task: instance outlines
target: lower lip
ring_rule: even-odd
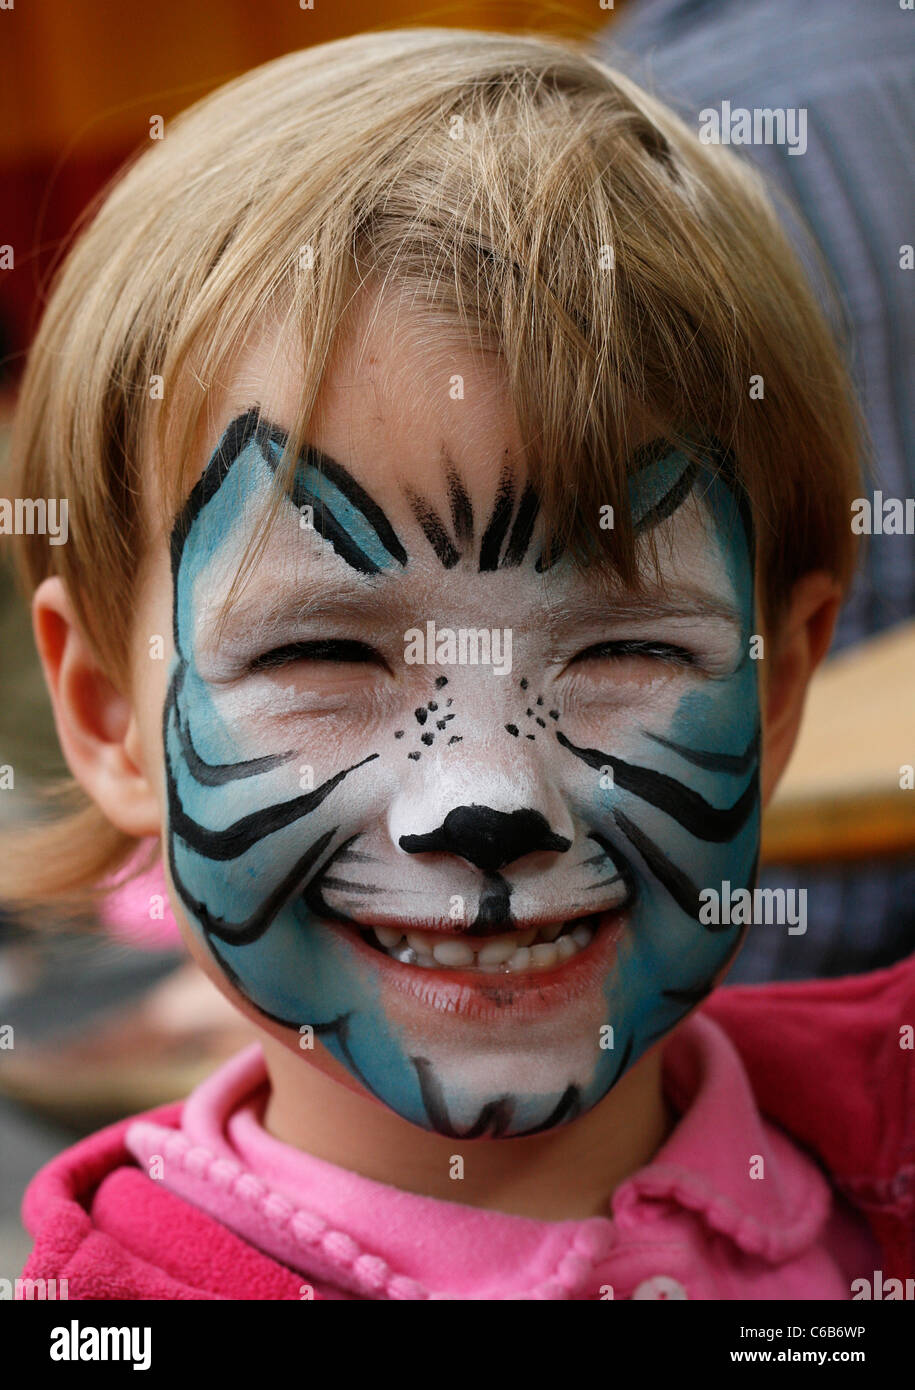
[[[323,925],[343,938],[361,961],[375,970],[383,986],[438,1013],[491,1021],[537,1017],[566,1007],[600,986],[615,963],[617,946],[628,916],[623,910],[604,912],[588,945],[568,960],[552,967],[522,972],[488,972],[418,967],[395,961],[365,942],[358,931],[327,920]]]

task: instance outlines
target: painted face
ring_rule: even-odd
[[[662,584],[614,600],[558,553],[542,553],[535,492],[506,471],[484,498],[447,467],[443,505],[413,490],[385,511],[368,483],[312,450],[299,462],[294,488],[219,642],[213,628],[243,553],[271,498],[285,435],[252,411],[232,422],[173,527],[174,657],[163,720],[168,808],[168,872],[188,918],[230,980],[262,1014],[321,1044],[377,1099],[416,1125],[460,1138],[528,1135],[571,1120],[600,1101],[637,1059],[713,987],[738,946],[744,927],[700,922],[699,891],[754,884],[759,834],[757,665],[748,657],[754,616],[752,539],[748,515],[727,470],[700,471],[677,452],[646,448],[631,475],[630,504],[637,535],[656,540]]]

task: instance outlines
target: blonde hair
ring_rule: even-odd
[[[280,314],[299,342],[304,384],[282,478],[288,482],[353,295],[370,279],[407,294],[438,325],[500,355],[548,530],[572,546],[592,533],[601,505],[612,504],[619,519],[596,561],[628,583],[637,576],[624,498],[636,420],[689,450],[693,438],[712,436],[732,451],[756,520],[761,603],[770,623],[802,573],[823,567],[847,584],[855,557],[847,510],[858,485],[861,421],[843,361],[756,172],[725,148],[704,145],[666,106],[574,42],[524,35],[420,28],[364,34],[286,55],[233,80],[183,113],[95,200],[56,278],[26,367],[13,428],[11,470],[16,495],[69,498],[70,541],[50,548],[38,534],[17,539],[17,559],[28,591],[53,572],[61,576],[101,666],[120,689],[127,690],[133,585],[146,546],[140,497],[152,494],[171,516],[189,488],[188,465],[209,389],[263,317]],[[50,792],[67,812],[7,843],[0,867],[0,897],[17,904],[90,901],[134,846],[72,782]],[[750,398],[750,375],[763,378],[764,400]],[[154,374],[165,382],[162,402],[149,393]]]

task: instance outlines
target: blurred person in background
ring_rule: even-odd
[[[790,199],[783,219],[828,314],[835,306],[791,216],[797,206],[824,254],[847,316],[841,327],[850,331],[854,373],[872,442],[875,477],[868,481],[888,497],[903,499],[915,496],[915,272],[900,271],[900,246],[913,240],[915,189],[915,14],[894,3],[874,4],[872,0],[718,0],[628,0],[597,43],[597,52],[665,99],[695,129],[702,113],[730,101],[730,109],[803,109],[806,113],[806,148],[796,153],[785,143],[735,145]],[[877,861],[765,867],[760,880],[764,886],[807,890],[807,932],[790,938],[777,931],[756,931],[731,974],[730,982],[836,976],[885,966],[908,954],[915,945],[915,855]],[[837,627],[832,651],[844,650],[915,616],[915,541],[909,534],[872,537]]]

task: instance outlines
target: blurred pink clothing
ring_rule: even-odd
[[[680,1121],[652,1161],[616,1189],[605,1216],[555,1222],[511,1216],[403,1192],[297,1151],[265,1133],[261,1121],[268,1086],[259,1044],[234,1057],[189,1097],[108,1127],[60,1154],[38,1172],[24,1194],[23,1220],[36,1241],[22,1277],[33,1280],[68,1280],[67,1297],[74,1299],[604,1299],[755,1299],[850,1299],[856,1278],[879,1298],[888,1281],[915,1278],[915,1073],[908,1039],[915,1007],[915,955],[887,969],[839,979],[715,990],[664,1049],[664,1084]]]
[[[169,902],[161,858],[151,868],[127,883],[121,881],[147,850],[149,842],[143,841],[125,867],[111,882],[111,889],[102,905],[100,916],[111,935],[133,946],[151,949],[172,950],[181,946],[180,933]]]
[[[828,1181],[809,1158],[759,1114],[740,1058],[720,1026],[697,1014],[672,1039],[665,1052],[665,1089],[682,1118],[653,1161],[616,1190],[607,1216],[556,1222],[507,1215],[460,1204],[460,1180],[452,1202],[418,1196],[366,1178],[295,1149],[268,1134],[261,1122],[270,1087],[259,1043],[224,1065],[188,1098],[178,1131],[139,1119],[126,1132],[126,1146],[147,1172],[155,1155],[162,1159],[162,1183],[167,1189],[215,1218],[251,1244],[315,1283],[359,1297],[477,1300],[484,1299],[850,1299],[850,1279],[871,1268],[878,1251],[858,1219],[835,1215]]]

